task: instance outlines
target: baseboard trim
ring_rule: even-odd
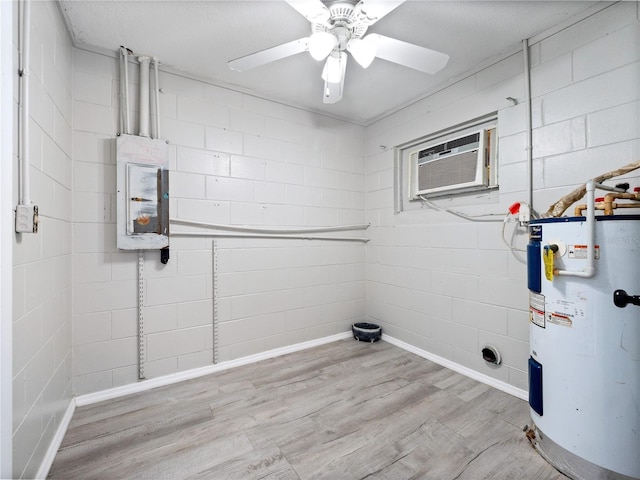
[[[60,446],[67,431],[69,425],[74,413],[76,405],[75,399],[72,398],[49,445],[44,457],[36,474],[35,479],[46,479]]]
[[[456,372],[500,390],[523,400],[528,400],[528,392],[502,381],[476,371],[440,356],[431,353],[383,333],[381,339],[407,351],[415,354]]]
[[[348,331],[330,336],[275,349],[211,365],[141,381],[137,383],[77,396],[75,400],[76,406],[85,406],[135,393],[141,392],[191,379],[268,359],[333,342],[351,337],[352,333]]]

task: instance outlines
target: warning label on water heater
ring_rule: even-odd
[[[568,253],[568,258],[579,259],[587,259],[587,245],[568,245],[567,251]],[[594,245],[595,254],[594,259],[599,259],[600,257],[599,245]]]
[[[545,298],[543,294],[536,293],[529,291],[530,301],[530,305],[529,310],[530,322],[542,328],[545,328]]]

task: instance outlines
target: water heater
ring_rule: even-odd
[[[592,206],[591,217],[579,216],[533,220],[530,224],[530,241],[528,247],[528,285],[530,293],[530,331],[529,396],[530,412],[534,425],[527,434],[538,452],[560,471],[574,479],[640,479],[640,215],[594,215]]]

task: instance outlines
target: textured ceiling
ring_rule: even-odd
[[[150,54],[172,68],[219,85],[254,93],[259,96],[331,115],[365,125],[424,95],[487,60],[518,47],[522,41],[587,9],[597,2],[581,1],[454,1],[408,0],[371,27],[367,32],[381,34],[447,53],[451,58],[446,67],[435,75],[429,75],[377,58],[366,71],[350,58],[347,68],[343,99],[334,105],[322,104],[323,82],[321,78],[322,63],[314,61],[307,52],[241,73],[230,70],[226,64],[229,60],[310,35],[310,23],[284,1],[194,1],[190,0],[134,1],[59,0],[76,45],[115,51],[123,44],[136,53]]]

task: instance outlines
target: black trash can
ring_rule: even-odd
[[[375,324],[368,323],[364,322],[354,323],[352,326],[352,331],[354,338],[359,341],[367,341],[372,343],[379,340],[381,336],[382,331],[381,327]]]

